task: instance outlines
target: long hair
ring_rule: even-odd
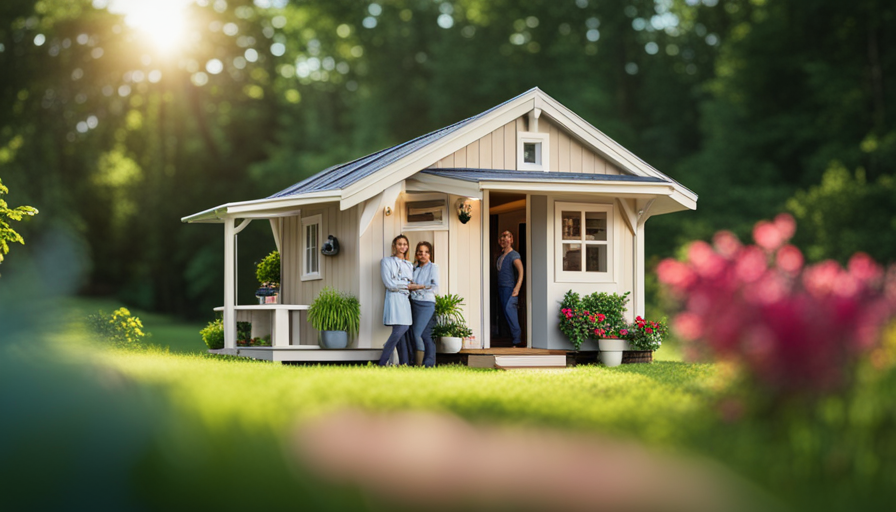
[[[428,248],[430,256],[430,262],[434,263],[434,254],[433,247],[431,243],[427,241],[422,241],[417,244],[415,251],[415,264],[420,265],[416,260],[416,254],[419,250],[422,245]]]
[[[398,240],[403,239],[408,243],[408,247],[410,246],[408,238],[404,234],[400,234],[393,239],[391,247],[392,256],[397,256],[397,249],[396,247]],[[409,249],[405,254],[403,259],[407,260],[408,258]]]

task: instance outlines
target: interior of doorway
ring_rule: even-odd
[[[524,267],[524,272],[528,272],[527,245],[528,232],[526,218],[526,194],[491,192],[489,196],[490,292],[490,317],[489,322],[491,347],[512,347],[512,338],[498,298],[497,285],[497,271],[496,262],[501,253],[498,241],[500,234],[505,231],[510,231],[513,235],[513,249],[519,253]],[[519,297],[519,321],[522,332],[522,342],[524,346],[530,346],[527,329],[528,303],[526,280],[529,276],[525,274]]]

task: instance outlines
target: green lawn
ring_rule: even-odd
[[[0,464],[0,478],[9,483],[32,469],[77,494],[101,477],[121,481],[123,495],[108,497],[119,508],[136,504],[164,507],[177,498],[198,506],[228,509],[287,503],[300,497],[322,510],[380,508],[352,487],[339,487],[338,498],[301,463],[288,455],[292,431],[335,410],[347,408],[375,412],[427,411],[452,414],[482,426],[509,426],[626,439],[653,450],[710,457],[764,487],[798,509],[849,503],[857,492],[869,494],[868,486],[893,483],[883,468],[893,464],[885,455],[894,452],[892,436],[880,437],[894,425],[883,390],[893,389],[876,381],[863,388],[862,401],[843,399],[841,405],[824,403],[818,413],[795,402],[791,412],[759,408],[732,419],[727,404],[741,395],[734,375],[713,365],[667,361],[611,368],[591,364],[558,371],[499,371],[450,366],[433,369],[407,368],[295,366],[208,355],[197,332],[202,326],[135,311],[141,317],[155,347],[132,350],[111,349],[90,338],[81,322],[87,314],[120,306],[112,301],[67,298],[57,305],[56,319],[13,335],[0,352],[0,404],[17,413],[0,420],[0,439],[16,441],[0,451],[9,464]],[[222,493],[221,483],[235,481],[245,489],[265,488],[267,500],[258,501],[257,493]],[[38,493],[37,481],[27,481],[20,490]],[[851,407],[847,422],[830,411]],[[666,347],[656,354],[677,359],[677,352]],[[24,448],[39,444],[47,459]],[[866,510],[873,508],[873,500],[861,501]],[[63,505],[47,497],[47,505]]]

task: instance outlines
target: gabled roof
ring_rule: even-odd
[[[376,172],[410,154],[428,145],[432,144],[522,96],[520,95],[488,110],[448,126],[421,136],[409,141],[368,155],[349,162],[332,166],[300,182],[269,196],[269,198],[277,198],[312,192],[341,189],[353,184],[359,180]]]
[[[627,182],[632,186],[650,184],[636,178],[653,178],[671,187],[673,201],[682,209],[695,209],[697,195],[671,178],[655,169],[570,110],[536,87],[486,111],[412,140],[343,164],[336,165],[263,199],[226,204],[183,218],[183,222],[220,222],[225,216],[246,218],[248,214],[262,215],[287,212],[303,205],[327,202],[338,202],[342,210],[363,203],[422,171],[436,177],[436,169],[428,169],[436,162],[511,121],[534,111],[546,116],[554,123],[611,162],[627,176],[621,177],[614,175],[567,176],[575,173],[541,173],[522,171],[488,171],[495,181],[552,180],[548,175],[563,181],[587,181],[596,185],[601,181],[618,181],[635,177]],[[463,172],[485,172],[485,170],[454,170],[451,177],[457,179],[477,178]]]

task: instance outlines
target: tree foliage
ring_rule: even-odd
[[[24,238],[10,226],[10,221],[20,221],[25,217],[36,215],[38,210],[30,206],[21,206],[14,208],[9,208],[7,202],[1,198],[10,192],[3,184],[0,179],[0,263],[3,262],[5,255],[9,253],[9,243],[19,243],[24,245]]]
[[[199,315],[216,305],[222,293],[220,228],[182,225],[179,218],[223,203],[264,197],[330,166],[410,139],[482,111],[537,85],[645,160],[700,194],[698,212],[652,218],[647,253],[666,255],[683,242],[726,228],[745,235],[754,222],[780,210],[789,197],[818,183],[834,159],[850,169],[864,168],[869,183],[892,173],[896,160],[895,91],[885,80],[896,66],[896,32],[883,29],[896,18],[896,5],[882,0],[800,0],[758,1],[628,0],[543,2],[531,0],[386,1],[360,4],[349,0],[290,2],[274,0],[197,1],[185,7],[186,36],[165,52],[100,0],[4,0],[0,6],[0,172],[25,203],[53,205],[53,210],[22,226],[24,237],[60,221],[84,239],[93,260],[86,291],[113,293],[143,308]],[[247,301],[255,285],[252,265],[274,249],[270,233],[253,225],[240,234],[240,292]]]

